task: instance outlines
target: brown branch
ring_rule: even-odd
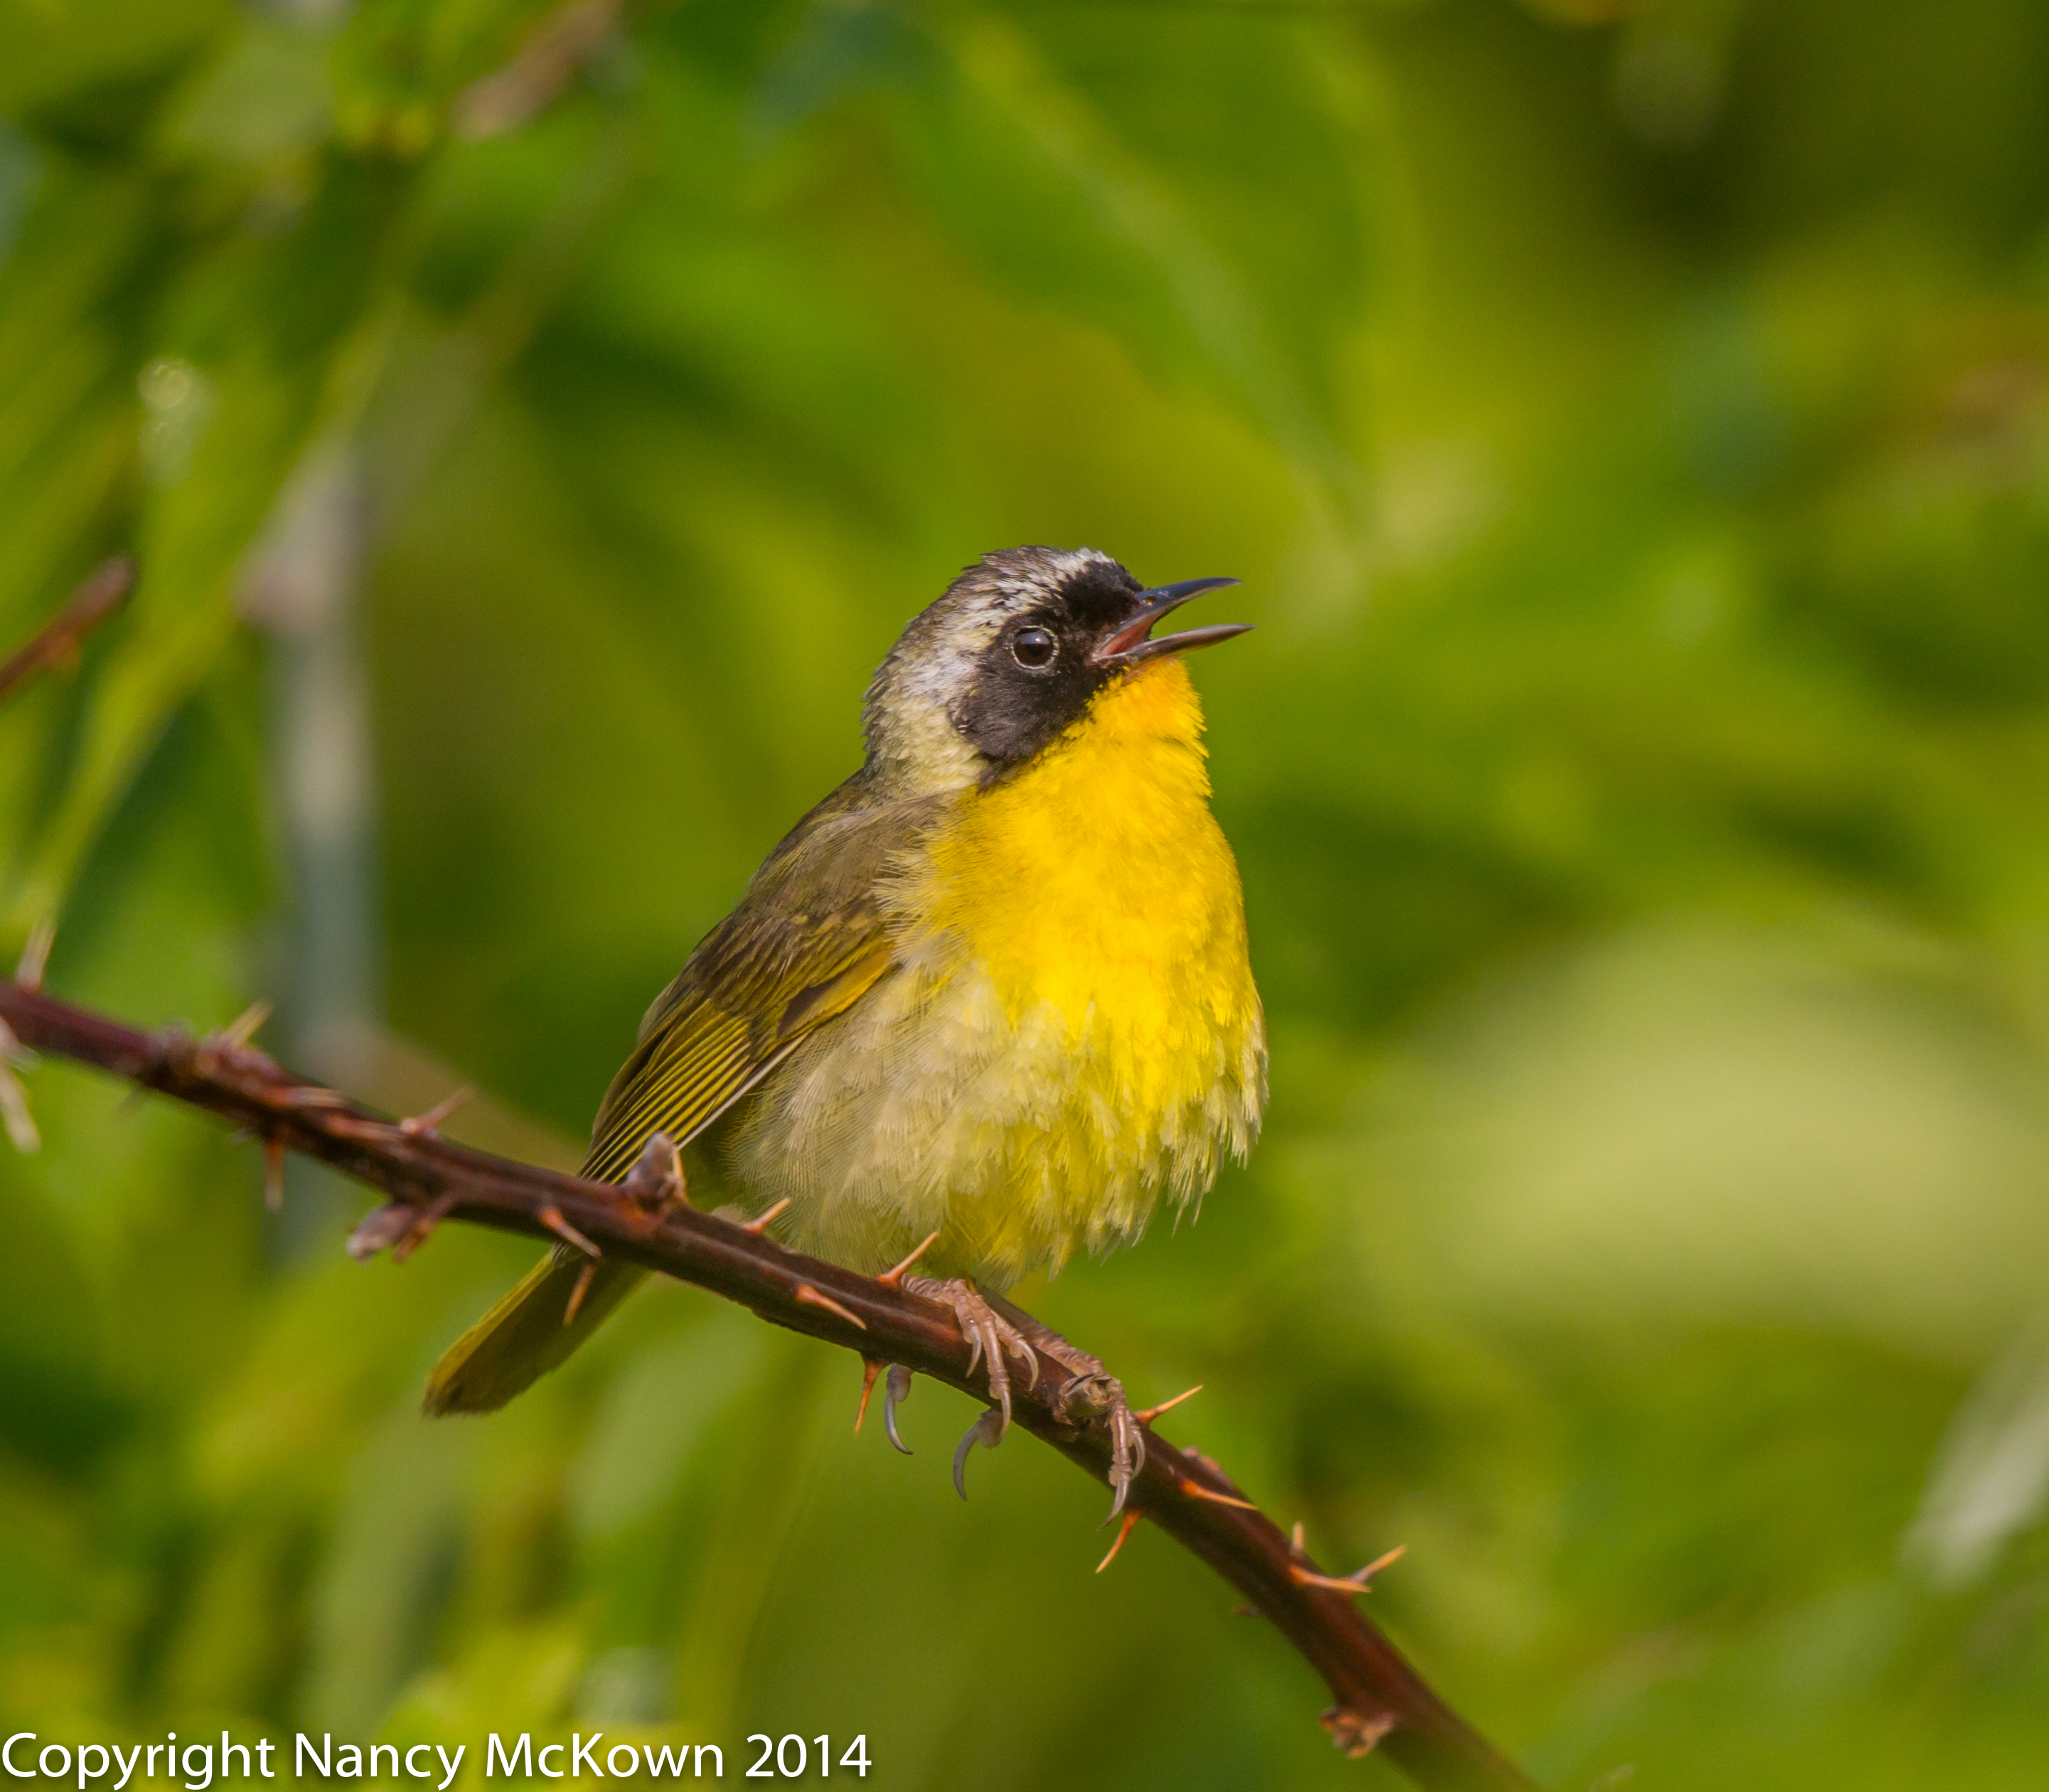
[[[552,102],[611,37],[618,22],[619,0],[570,0],[542,22],[507,65],[468,86],[457,98],[453,116],[459,134],[471,139],[488,138],[523,123]]]
[[[0,699],[39,673],[68,661],[76,655],[84,638],[119,608],[132,589],[135,575],[134,562],[126,556],[116,556],[103,562],[78,586],[67,604],[45,628],[0,667]]]
[[[20,985],[0,980],[0,1037],[10,1029],[22,1046],[62,1055],[205,1110],[264,1141],[321,1160],[383,1192],[391,1201],[358,1230],[359,1250],[414,1247],[444,1218],[553,1239],[564,1235],[738,1302],[773,1324],[910,1369],[986,1400],[986,1386],[968,1373],[969,1349],[949,1309],[901,1289],[791,1251],[765,1236],[678,1203],[658,1209],[628,1188],[599,1184],[457,1147],[420,1126],[383,1118],[294,1075],[231,1035],[199,1042],[175,1031],[149,1036]],[[1322,1720],[1339,1747],[1360,1755],[1377,1746],[1429,1792],[1531,1791],[1534,1785],[1449,1709],[1354,1603],[1364,1578],[1324,1576],[1299,1545],[1250,1504],[1212,1460],[1152,1434],[1129,1506],[1199,1557],[1249,1600],[1327,1682],[1337,1702]],[[1017,1422],[1102,1481],[1110,1454],[1104,1429],[1063,1424],[1056,1398],[1071,1372],[1042,1353],[1034,1386],[1012,1381]]]

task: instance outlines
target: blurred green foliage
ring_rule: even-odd
[[[145,571],[131,611],[0,716],[0,948],[58,918],[52,985],[138,1019],[216,1027],[269,992],[297,1055],[396,1106],[475,1079],[474,1137],[569,1160],[642,1009],[787,823],[854,762],[859,690],[903,620],[977,551],[1028,539],[1102,546],[1153,581],[1231,571],[1253,640],[1203,663],[1220,813],[1241,854],[1274,1051],[1268,1137],[1188,1226],[1024,1296],[1150,1397],[1207,1384],[1174,1422],[1339,1565],[1408,1544],[1373,1605],[1453,1700],[1555,1786],[1781,1786],[2032,1787],[2049,1753],[2049,15],[2031,0],[1530,0],[1297,6],[463,0],[3,0],[0,57],[0,641],[27,635],[102,553],[132,545]],[[491,1421],[428,1426],[414,1413],[426,1366],[528,1254],[505,1239],[446,1234],[405,1267],[351,1265],[335,1247],[356,1203],[309,1176],[270,1223],[250,1149],[56,1066],[33,1079],[44,1153],[0,1160],[0,1712],[10,1730],[134,1737],[221,1726],[445,1739],[558,1725],[721,1742],[737,1777],[745,1732],[867,1734],[878,1783],[908,1787],[1388,1783],[1325,1748],[1311,1677],[1196,1565],[1144,1530],[1099,1580],[1098,1492],[1028,1443],[978,1461],[966,1509],[943,1472],[967,1403],[924,1388],[905,1413],[917,1460],[848,1434],[857,1366],[680,1289],[649,1292],[571,1366]]]

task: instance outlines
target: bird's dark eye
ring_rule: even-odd
[[[1048,630],[1038,627],[1028,627],[1018,631],[1011,641],[1011,651],[1018,665],[1029,670],[1040,670],[1050,664],[1058,649],[1056,637]]]

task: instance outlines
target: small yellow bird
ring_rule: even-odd
[[[994,1407],[962,1441],[955,1477],[971,1443],[998,1441],[1009,1413],[1008,1354],[1029,1362],[1027,1338],[1085,1378],[1084,1412],[1110,1420],[1118,1504],[1142,1460],[1142,1435],[1102,1366],[1000,1298],[1021,1276],[1137,1238],[1162,1194],[1184,1209],[1199,1202],[1228,1153],[1242,1160],[1257,1136],[1266,1095],[1266,1047],[1235,861],[1211,811],[1200,705],[1180,655],[1246,631],[1226,624],[1153,638],[1154,624],[1193,597],[1235,580],[1204,578],[1149,589],[1104,554],[1031,546],[984,555],[905,628],[866,694],[865,764],[787,834],[650,1011],[597,1115],[585,1175],[622,1180],[658,1133],[690,1149],[692,1170],[755,1215],[787,1202],[776,1229],[794,1246],[875,1274],[937,1234],[911,1288],[951,1304],[986,1366]],[[492,1411],[570,1354],[643,1273],[558,1249],[445,1355],[425,1401],[432,1413]],[[909,1377],[892,1368],[885,1401],[890,1436],[899,1445],[893,1411]]]

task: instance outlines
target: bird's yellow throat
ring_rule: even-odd
[[[1225,1063],[1234,1067],[1258,1040],[1260,1009],[1248,962],[1241,890],[1235,862],[1210,809],[1200,702],[1183,663],[1168,658],[1112,682],[1077,723],[1017,775],[966,797],[958,822],[939,831],[929,846],[931,922],[957,931],[991,979],[1013,1024],[1046,1009],[1062,1017],[1072,1040],[1087,1043],[1094,1090],[1133,1144],[1211,1092]]]

